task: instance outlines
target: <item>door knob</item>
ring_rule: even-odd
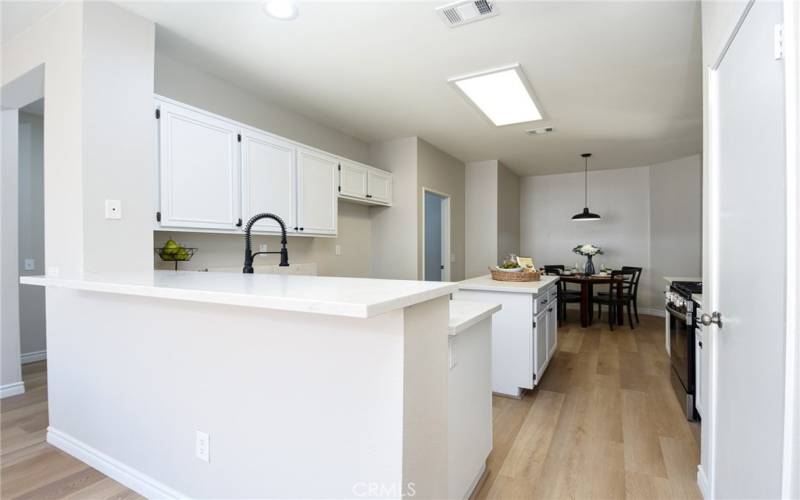
[[[716,324],[720,328],[722,328],[721,314],[718,312],[713,312],[710,316],[707,314],[703,314],[700,319],[702,324],[705,326],[709,326],[712,324]]]

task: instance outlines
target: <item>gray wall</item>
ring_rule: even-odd
[[[41,116],[19,112],[19,179],[19,198],[18,202],[19,212],[19,253],[18,263],[20,276],[43,274],[45,270],[44,241],[44,207],[43,120]],[[45,340],[45,289],[39,286],[19,285],[20,301],[20,350],[22,355],[41,352],[46,349]],[[30,271],[24,270],[24,262],[27,257],[35,260],[35,269]]]
[[[419,216],[418,221],[418,245],[419,265],[417,279],[422,279],[422,256],[423,252],[422,223],[422,187],[427,188],[450,195],[450,230],[451,246],[450,251],[455,257],[455,261],[450,263],[451,271],[450,281],[459,281],[464,279],[465,249],[465,163],[445,153],[423,140],[418,139],[418,166],[417,203]]]
[[[488,274],[488,266],[496,264],[498,260],[497,249],[498,237],[498,214],[497,207],[498,193],[497,160],[486,161],[472,162],[466,164],[466,258],[465,273],[467,278]]]
[[[497,175],[497,247],[498,261],[511,253],[520,254],[520,178],[504,165],[498,162]]]
[[[417,279],[417,194],[417,137],[408,137],[370,145],[369,164],[393,173],[393,207],[374,207],[370,209],[372,217],[372,244],[371,273],[373,278],[402,279],[412,280]]]
[[[335,154],[359,161],[368,161],[368,145],[334,129],[319,124],[302,115],[290,111],[260,98],[223,79],[156,51],[155,90],[158,94]],[[338,238],[290,237],[288,245],[291,263],[317,263],[320,275],[370,277],[372,242],[370,212],[368,207],[344,202],[339,202]],[[197,269],[241,264],[243,248],[242,237],[237,235],[156,231],[153,237],[153,247],[161,246],[169,237],[187,246],[200,249],[191,262],[181,265],[181,269]],[[267,243],[271,250],[279,247],[279,237],[260,237],[254,239],[256,244]],[[171,265],[162,261],[152,252],[155,268],[168,269]],[[273,256],[258,257],[260,262],[277,263],[279,257]],[[336,244],[341,247],[341,255],[335,255]]]

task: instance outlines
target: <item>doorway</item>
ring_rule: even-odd
[[[450,196],[427,188],[423,188],[423,280],[428,281],[450,281]]]

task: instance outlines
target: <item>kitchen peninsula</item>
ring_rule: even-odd
[[[378,492],[380,497],[399,497],[412,492],[423,499],[448,497],[447,438],[449,295],[459,286],[454,283],[274,275],[157,271],[148,273],[84,275],[78,278],[24,277],[22,283],[47,287],[48,355],[50,422],[47,441],[148,497],[264,498],[269,497],[352,497],[361,491]]]

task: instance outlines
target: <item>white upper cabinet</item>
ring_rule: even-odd
[[[342,161],[340,167],[340,195],[358,198],[367,198],[368,169],[366,167],[347,161]]]
[[[368,172],[368,192],[367,197],[372,201],[387,204],[391,204],[392,198],[392,177],[390,173],[375,169],[370,169]]]
[[[160,105],[160,163],[161,225],[165,227],[223,229],[235,229],[239,216],[238,157],[237,128],[234,124],[211,115],[163,101]]]
[[[242,134],[241,154],[242,176],[242,216],[244,225],[254,215],[265,212],[272,213],[282,218],[290,232],[296,225],[296,172],[295,168],[296,156],[296,147],[291,143],[252,129],[243,129]],[[253,227],[254,231],[269,232],[280,232],[280,227],[277,222],[271,219],[260,219]]]
[[[333,235],[337,233],[337,220],[338,202],[337,189],[338,185],[337,178],[339,160],[335,157],[309,149],[297,148],[297,183],[298,201],[297,226],[300,233],[328,234]]]

